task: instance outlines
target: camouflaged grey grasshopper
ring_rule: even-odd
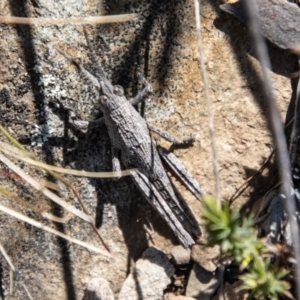
[[[131,174],[132,179],[136,186],[148,201],[158,212],[167,223],[184,247],[189,247],[196,243],[194,239],[201,236],[201,231],[197,220],[170,180],[164,168],[161,157],[165,163],[181,182],[198,198],[203,192],[198,183],[189,173],[176,156],[162,148],[157,146],[155,140],[151,136],[150,131],[154,131],[170,142],[181,145],[192,143],[195,139],[178,140],[164,131],[154,127],[146,122],[136,110],[133,106],[147,98],[152,92],[152,87],[142,75],[138,72],[138,78],[144,85],[144,89],[136,96],[128,101],[124,95],[124,91],[122,87],[118,85],[112,85],[108,80],[102,67],[97,63],[94,53],[92,52],[94,62],[98,67],[97,78],[92,75],[85,69],[75,62],[72,57],[62,51],[56,49],[70,61],[75,64],[78,69],[87,76],[94,86],[98,88],[100,93],[100,108],[104,116],[100,119],[92,122],[94,127],[96,123],[105,122],[111,142],[112,164],[113,171],[117,172],[121,170],[120,157],[125,168],[134,168],[138,169]],[[83,128],[87,128],[90,122],[77,119],[73,111],[68,109],[73,123],[76,127]],[[91,50],[91,48],[88,38],[86,39]]]

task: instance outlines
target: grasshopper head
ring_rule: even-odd
[[[120,107],[121,104],[126,100],[124,96],[124,91],[122,87],[118,85],[114,85],[114,86],[107,81],[102,81],[100,82],[101,86],[101,90],[100,103],[101,108],[105,111],[110,112]]]

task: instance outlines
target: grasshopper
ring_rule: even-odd
[[[56,49],[59,53],[63,55],[79,69],[91,82],[94,86],[98,88],[100,95],[99,101],[103,117],[95,121],[90,122],[77,119],[75,113],[70,109],[65,107],[60,103],[65,109],[68,109],[71,122],[77,127],[82,129],[87,128],[91,125],[102,123],[106,124],[111,143],[112,163],[113,172],[117,172],[121,170],[120,156],[124,166],[127,168],[137,168],[131,175],[133,181],[142,194],[167,223],[184,247],[189,247],[196,243],[194,239],[202,235],[197,220],[170,180],[164,168],[162,160],[177,177],[198,199],[203,191],[198,183],[190,174],[175,155],[162,148],[157,146],[155,141],[149,131],[155,132],[167,140],[178,145],[183,145],[191,143],[195,140],[192,137],[185,140],[178,140],[166,132],[151,125],[146,122],[133,106],[146,99],[152,92],[152,88],[150,84],[143,76],[140,72],[137,72],[138,79],[143,83],[144,89],[133,98],[127,101],[122,87],[118,85],[114,85],[108,80],[102,67],[97,61],[91,47],[89,40],[86,35],[87,42],[91,51],[93,60],[97,67],[98,71],[96,77],[91,74],[84,68],[75,62],[73,58],[61,50]]]

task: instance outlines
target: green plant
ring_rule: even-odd
[[[252,218],[246,219],[242,219],[238,211],[236,210],[231,211],[229,207],[228,203],[222,203],[220,207],[214,198],[208,196],[203,198],[203,204],[204,206],[202,216],[206,223],[206,228],[208,235],[208,246],[220,245],[221,258],[228,258],[239,263],[241,271],[247,268],[247,272],[240,276],[242,283],[241,289],[249,291],[249,299],[279,299],[280,294],[292,298],[290,291],[290,284],[283,279],[288,273],[285,269],[281,268],[276,264],[271,265],[269,259],[264,260],[262,257],[266,252],[269,252],[262,239],[257,238],[254,228],[254,223]]]

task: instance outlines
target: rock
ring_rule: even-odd
[[[134,269],[132,273],[128,277],[125,281],[119,295],[119,300],[131,300],[140,299],[155,300],[161,298],[164,290],[171,281],[171,277],[175,270],[165,253],[155,247],[149,247],[143,254],[142,259],[138,260]]]
[[[300,19],[300,10],[298,6],[285,0],[256,0],[259,13],[259,18],[262,25],[261,27],[263,35],[274,44],[283,49],[293,48],[295,46],[299,46],[300,42],[300,36],[297,25]],[[233,15],[241,21],[247,24],[247,13],[243,2],[240,1],[232,4],[224,4],[220,6],[221,9]]]
[[[179,245],[181,246],[176,246],[172,248],[171,252],[172,260],[174,263],[174,264],[178,266],[185,265],[189,264],[191,257],[191,249],[185,249],[183,246]]]
[[[220,251],[218,246],[212,247],[207,247],[203,245],[194,245],[192,248],[192,252],[191,254],[192,260],[196,263],[200,265],[207,270],[212,272],[216,269],[216,265],[214,261],[216,261],[219,256]]]
[[[183,287],[183,283],[181,279],[176,279],[173,283],[174,286],[177,287]]]
[[[115,299],[112,291],[110,288],[108,281],[103,278],[99,277],[100,278],[93,278],[88,284],[83,297],[82,300],[113,300]]]
[[[210,300],[216,291],[219,286],[219,273],[217,269],[213,272],[207,270],[201,266],[195,263],[192,270],[189,278],[187,287],[186,292],[186,296],[192,297],[196,299],[206,300]]]
[[[170,293],[166,295],[165,295],[164,299],[167,300],[195,300],[195,298],[185,296],[181,295],[175,295]]]

